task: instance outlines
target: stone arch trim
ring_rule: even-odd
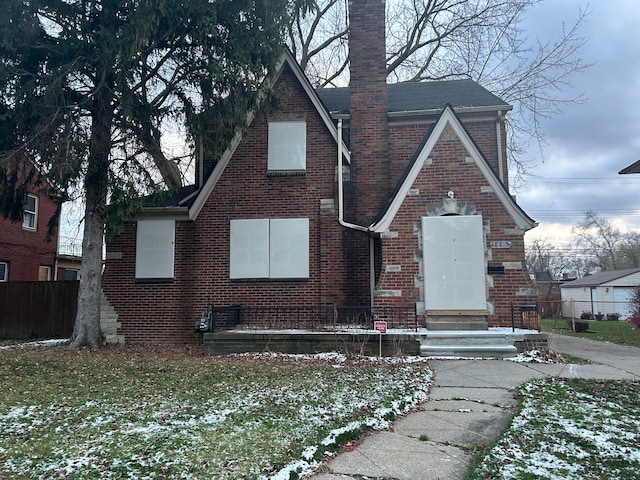
[[[447,198],[442,201],[436,203],[430,207],[427,208],[426,215],[431,216],[458,215],[477,215],[478,213],[475,207],[463,201],[459,201],[455,198]]]

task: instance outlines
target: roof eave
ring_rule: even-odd
[[[476,113],[478,114],[485,113],[504,112],[513,110],[513,106],[508,104],[502,104],[504,105],[486,106],[456,106],[452,109],[459,115]],[[443,110],[442,108],[435,108],[437,109],[419,110],[405,111],[389,112],[389,118],[411,116],[439,116]]]
[[[190,220],[189,215],[189,209],[186,207],[168,206],[166,207],[145,207],[141,218],[162,218],[178,220]]]

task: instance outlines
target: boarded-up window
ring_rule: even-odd
[[[230,226],[230,279],[246,278],[309,278],[309,220],[305,218],[293,218],[291,219],[248,219],[232,220]]]
[[[295,121],[293,122],[270,122],[268,126],[268,170],[273,171],[304,171],[306,168],[306,122],[302,121]]]
[[[39,266],[38,279],[40,281],[47,281],[51,280],[51,267],[49,266],[41,266],[43,265]]]
[[[486,293],[483,226],[481,215],[470,216],[422,217],[425,302],[425,308],[429,310],[486,311]]]
[[[139,220],[137,224],[136,253],[136,278],[174,278],[174,272],[175,220]]]

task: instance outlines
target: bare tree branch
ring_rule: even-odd
[[[579,55],[586,41],[578,33],[589,12],[580,9],[575,20],[560,31],[554,42],[530,42],[522,25],[524,17],[541,0],[388,0],[386,20],[387,70],[389,78],[395,81],[415,81],[471,78],[515,107],[508,119],[509,164],[513,174],[511,185],[518,185],[531,171],[530,161],[522,155],[531,141],[536,142],[541,153],[546,142],[540,123],[545,118],[560,113],[565,105],[583,101],[580,95],[567,98],[561,95],[561,87],[569,85],[571,76],[589,67]],[[347,9],[346,0],[315,0],[308,17],[297,16],[295,24],[289,30],[289,45],[314,86],[346,85],[348,81]]]

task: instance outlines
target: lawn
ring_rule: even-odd
[[[532,381],[520,387],[521,408],[508,429],[486,455],[467,473],[466,480],[491,479],[514,480],[564,480],[637,479],[640,471],[640,407],[638,403],[640,396],[640,382],[545,378]]]
[[[389,421],[426,399],[432,373],[422,359],[384,359],[346,358],[337,354],[316,356],[249,355],[204,357],[199,349],[111,347],[95,353],[58,346],[50,349],[0,348],[0,478],[87,479],[95,478],[274,479],[293,479],[310,470],[345,444],[371,429],[388,427]]]
[[[625,321],[600,321],[590,320],[588,331],[586,332],[573,333],[567,320],[561,319],[542,319],[540,322],[541,330],[548,332],[552,331],[557,333],[619,344],[640,347],[640,330],[630,323]]]

